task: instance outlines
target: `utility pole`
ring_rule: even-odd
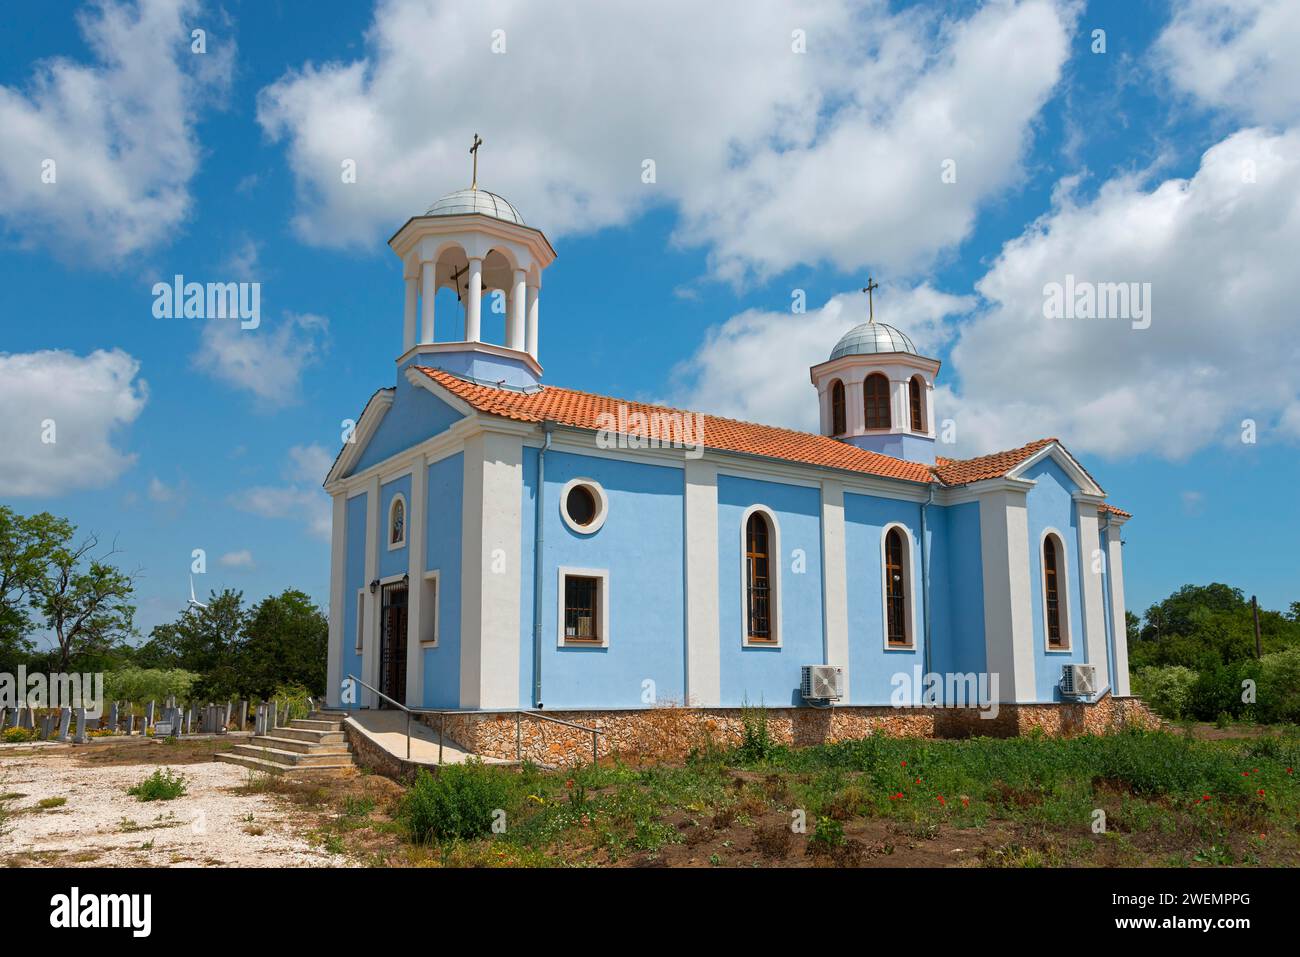
[[[1252,595],[1252,600],[1251,600],[1254,624],[1256,651],[1257,660],[1262,657],[1261,636],[1260,629],[1258,605],[1256,596]]]

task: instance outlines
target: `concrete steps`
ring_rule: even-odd
[[[289,727],[271,729],[270,734],[254,736],[246,743],[237,744],[231,751],[216,755],[216,760],[268,773],[278,774],[298,770],[336,770],[353,766],[350,747],[346,742],[341,720],[317,713],[310,718],[291,720]]]

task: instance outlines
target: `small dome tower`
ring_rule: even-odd
[[[909,337],[895,327],[874,320],[873,313],[870,319],[847,332],[834,347],[828,360],[810,368],[810,378],[819,395],[821,433],[869,450],[911,461],[933,464],[935,460],[935,431],[932,398],[935,379],[941,364],[939,360],[921,356]],[[869,282],[868,291],[877,287]]]
[[[501,196],[477,187],[477,151],[482,141],[474,135],[474,178],[471,187],[447,194],[431,204],[424,214],[410,218],[388,242],[404,264],[405,300],[401,365],[417,360],[472,378],[519,387],[537,386],[541,377],[538,346],[541,274],[556,258],[555,251],[541,230],[528,226],[518,210]],[[435,295],[443,286],[454,289],[464,309],[458,340],[435,342]],[[481,317],[484,294],[499,289],[506,295],[505,343],[498,345],[481,340]]]

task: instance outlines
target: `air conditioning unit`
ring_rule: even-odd
[[[804,665],[802,669],[801,692],[803,698],[809,700],[835,701],[843,698],[843,668],[829,665]]]
[[[1096,669],[1094,665],[1086,664],[1068,664],[1062,666],[1062,676],[1060,686],[1063,695],[1073,697],[1089,697],[1097,692]]]

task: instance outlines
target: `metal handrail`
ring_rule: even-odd
[[[604,731],[554,717],[537,711],[522,709],[476,709],[471,711],[452,709],[411,708],[387,695],[349,672],[347,678],[371,691],[385,701],[402,710],[406,715],[407,760],[410,760],[410,716],[418,714],[439,715],[439,765],[443,764],[443,742],[445,738],[445,717],[449,714],[514,714],[516,721],[516,761],[521,757],[521,716],[525,715],[572,728],[592,735],[593,763],[598,760],[598,735],[604,735]]]

